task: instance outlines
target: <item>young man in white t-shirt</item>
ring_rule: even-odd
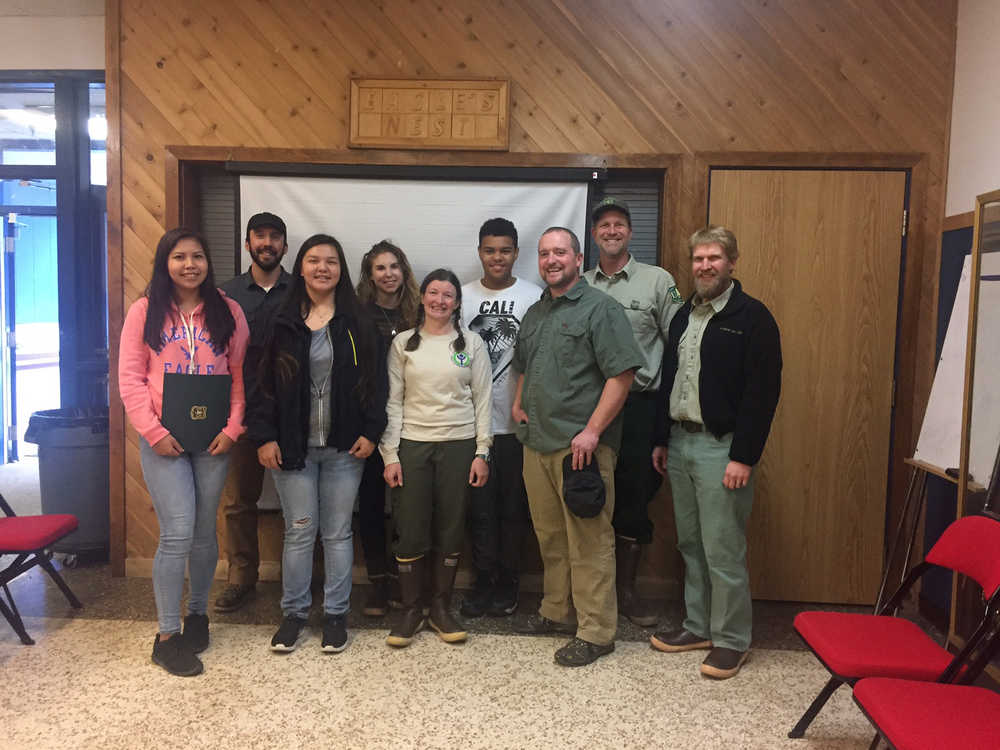
[[[491,359],[493,374],[493,433],[490,477],[485,487],[473,489],[469,515],[474,563],[477,573],[476,587],[463,601],[460,612],[466,617],[511,615],[517,609],[521,550],[529,527],[530,517],[522,474],[522,446],[515,436],[511,411],[517,379],[510,366],[522,316],[542,295],[542,287],[511,275],[518,254],[517,230],[511,221],[501,218],[486,220],[480,229],[478,251],[483,269],[483,278],[462,286],[463,324],[485,341]]]

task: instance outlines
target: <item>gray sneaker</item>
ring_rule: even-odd
[[[589,665],[601,656],[612,653],[615,648],[614,642],[604,645],[599,645],[574,637],[571,641],[555,652],[554,659],[556,663],[568,667],[579,667]]]

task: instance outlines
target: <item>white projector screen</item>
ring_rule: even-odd
[[[305,239],[315,233],[331,234],[340,241],[347,257],[352,280],[356,285],[362,256],[379,240],[387,239],[403,249],[412,266],[418,284],[428,272],[438,267],[451,268],[463,283],[482,277],[477,251],[479,228],[485,220],[495,217],[509,218],[518,230],[521,251],[514,270],[515,276],[539,283],[536,254],[538,238],[543,230],[554,225],[570,227],[584,242],[587,206],[587,183],[447,181],[310,177],[240,176],[241,238],[249,217],[260,211],[274,212],[287,223],[289,251],[282,264],[290,271],[297,251]],[[242,252],[239,267],[241,273],[249,267],[249,256]]]

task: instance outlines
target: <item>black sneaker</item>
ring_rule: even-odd
[[[193,676],[199,674],[203,671],[203,664],[191,649],[189,645],[178,632],[168,639],[161,641],[159,633],[155,637],[151,660],[171,674],[179,676]]]
[[[270,649],[276,652],[289,652],[294,651],[303,635],[306,624],[306,620],[291,616],[285,616],[278,630],[271,640]]]
[[[554,621],[547,618],[537,613],[533,613],[516,621],[513,627],[514,631],[523,634],[540,635],[563,634],[574,635],[577,628],[576,624],[567,624]]]
[[[579,667],[588,665],[601,656],[612,653],[615,647],[614,642],[604,645],[599,645],[574,637],[571,641],[555,652],[554,659],[556,663],[568,667]]]
[[[519,579],[517,575],[504,572],[498,577],[489,609],[489,615],[499,617],[510,616],[518,609]]]
[[[484,616],[492,603],[494,590],[494,582],[491,574],[480,572],[477,576],[475,587],[464,596],[460,609],[460,613],[463,617],[476,618]]]
[[[216,600],[214,606],[215,612],[229,612],[237,610],[251,598],[256,590],[254,584],[228,584]]]
[[[342,614],[327,614],[323,616],[322,629],[322,641],[321,650],[328,653],[337,653],[342,651],[346,648],[347,640],[346,615]]]
[[[197,654],[206,650],[209,645],[210,638],[209,633],[209,620],[206,614],[197,614],[191,613],[184,620],[182,637],[186,640],[193,653]]]

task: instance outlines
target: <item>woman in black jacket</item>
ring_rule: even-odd
[[[347,646],[346,617],[349,606],[353,552],[351,525],[353,508],[366,458],[371,454],[386,424],[387,383],[385,366],[373,324],[360,308],[340,244],[334,237],[318,234],[304,241],[291,271],[294,280],[275,314],[263,344],[251,346],[251,362],[256,358],[257,376],[248,417],[248,435],[259,444],[258,459],[271,471],[281,501],[285,526],[282,566],[283,594],[281,604],[284,618],[270,645],[273,651],[292,651],[299,641],[309,613],[313,549],[318,529],[324,545],[325,582],[322,651],[338,652]]]

